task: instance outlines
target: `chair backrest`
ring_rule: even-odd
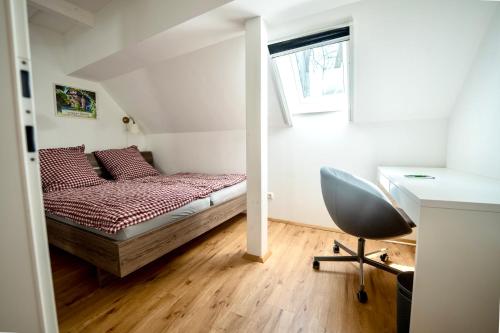
[[[321,183],[323,198],[328,211],[336,225],[342,230],[347,233],[358,237],[370,239],[384,239],[401,236],[411,233],[411,228],[400,213],[395,209],[382,191],[374,184],[343,171],[327,167],[323,167],[320,172],[321,176]]]

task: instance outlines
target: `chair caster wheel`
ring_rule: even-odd
[[[313,262],[313,269],[315,270],[319,270],[320,266],[320,265],[319,261],[315,260]]]
[[[338,245],[336,243],[333,247],[333,251],[336,255],[337,254],[340,252],[340,249]]]
[[[368,298],[367,294],[364,290],[360,290],[359,292],[358,290],[357,297],[359,302],[364,304],[365,303],[367,302]]]
[[[380,255],[380,260],[385,263],[386,262],[390,261],[389,260],[389,255],[387,253],[383,253],[385,254]]]

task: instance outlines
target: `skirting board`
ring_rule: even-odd
[[[292,221],[287,220],[268,217],[268,221],[300,226],[315,229],[334,232],[339,233],[345,233],[339,229],[332,227],[328,227],[308,224]],[[383,241],[391,243],[392,243],[408,245],[412,246],[416,246],[416,242],[417,241],[408,239],[400,238],[396,238],[398,239],[382,240]]]
[[[272,254],[271,251],[269,251],[263,256],[258,256],[247,253],[246,252],[243,256],[244,259],[251,261],[259,262],[260,263],[264,263],[271,255]]]

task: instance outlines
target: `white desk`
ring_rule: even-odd
[[[417,224],[416,233],[417,242],[416,263],[412,305],[411,332],[416,333],[451,332],[499,332],[500,268],[500,180],[473,175],[443,168],[378,167],[378,179],[380,184]],[[408,174],[428,174],[436,179],[418,179],[404,177]]]

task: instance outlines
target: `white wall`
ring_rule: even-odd
[[[141,148],[145,148],[143,135],[132,135],[127,133],[121,119],[125,114],[99,83],[89,81],[66,76],[63,71],[64,57],[62,35],[41,27],[30,24],[30,36],[33,62],[33,80],[38,129],[38,148],[76,146],[84,143],[88,152],[98,149],[123,147],[129,144],[138,144]],[[98,119],[94,120],[62,117],[57,117],[54,94],[54,83],[70,85],[90,90],[97,92],[97,105]]]
[[[319,14],[292,21],[269,25],[269,32],[274,38],[295,33],[299,34],[318,29],[331,27],[343,21],[353,19],[354,85],[354,121],[388,121],[414,119],[443,118],[449,115],[475,54],[490,17],[494,3],[474,0],[421,0],[417,1],[387,0],[363,1]],[[220,131],[244,128],[244,38],[234,38],[179,57],[161,61],[103,82],[104,86],[124,110],[137,118],[145,127],[147,133]],[[279,116],[279,110],[273,106],[276,94],[270,90],[270,117]]]
[[[348,123],[342,114],[331,113],[306,116],[294,117],[294,128],[271,129],[269,143],[269,191],[275,192],[275,199],[269,204],[269,213],[271,217],[305,223],[334,227],[324,205],[321,193],[319,171],[321,166],[329,166],[339,168],[375,182],[376,167],[381,165],[418,166],[428,166],[441,167],[445,165],[446,151],[447,119],[390,122],[384,123]]]
[[[246,147],[246,135],[245,130],[233,130],[231,131],[197,132],[181,133],[152,134],[147,136],[148,144],[154,154],[155,163],[157,168],[168,174],[179,172],[234,173],[244,173],[246,168]]]
[[[270,216],[314,224],[331,225],[320,196],[318,170],[323,165],[337,166],[374,181],[376,165],[408,165],[441,166],[446,165],[447,120],[492,14],[495,3],[467,0],[417,1],[379,0],[361,2],[289,22],[283,20],[270,25],[271,38],[320,29],[348,20],[353,20],[354,84],[354,123],[346,123],[339,113],[294,118],[294,128],[272,128],[269,134],[269,190],[276,193],[276,199],[270,203]],[[132,113],[149,130],[148,141],[159,167],[168,173],[180,171],[229,172],[243,171],[245,163],[245,135],[241,128],[243,123],[242,94],[234,91],[241,79],[243,65],[241,40],[235,39],[174,59],[132,73],[127,81],[124,75],[118,83],[109,81],[105,85],[125,110]],[[211,68],[206,77],[202,76],[199,68]],[[276,115],[276,105],[268,111]],[[116,86],[126,87],[120,94]],[[224,94],[223,83],[230,85]]]
[[[500,179],[500,6],[482,43],[473,65],[460,94],[450,121],[448,152],[448,167]]]
[[[333,227],[322,200],[319,179],[319,170],[321,166],[331,166],[341,168],[371,180],[375,181],[376,167],[380,165],[414,165],[442,167],[446,162],[447,120],[443,119],[378,123],[348,123],[343,114],[332,113],[294,117],[294,128],[269,128],[269,191],[275,192],[275,199],[269,202],[269,216],[304,223]],[[157,166],[167,173],[186,171],[214,173],[237,172],[245,172],[245,130],[230,131],[160,134],[148,135],[149,144],[154,153]]]
[[[354,23],[353,49],[354,55],[354,123],[349,123],[342,114],[336,113],[295,117],[293,128],[272,127],[269,132],[269,191],[275,192],[275,199],[269,203],[269,216],[303,223],[333,226],[320,196],[319,169],[325,165],[337,167],[374,181],[377,165],[409,165],[443,167],[447,164],[448,118],[492,15],[493,3],[464,0],[456,1],[411,1],[381,0],[376,1],[364,1],[325,13],[278,25],[271,25],[270,30],[274,37],[317,29],[351,18]],[[168,173],[181,171],[230,172],[244,170],[245,131],[215,131],[147,135],[159,166]],[[215,108],[218,104],[206,103],[206,113]],[[277,114],[276,103],[270,105],[270,114]],[[166,105],[164,112],[169,112]]]
[[[496,4],[495,2],[468,0],[366,0],[333,10],[287,22],[279,22],[269,25],[270,39],[276,39],[328,27],[352,19],[353,24],[354,82],[354,121],[389,121],[411,119],[442,118],[449,116],[456,98],[467,73]]]

